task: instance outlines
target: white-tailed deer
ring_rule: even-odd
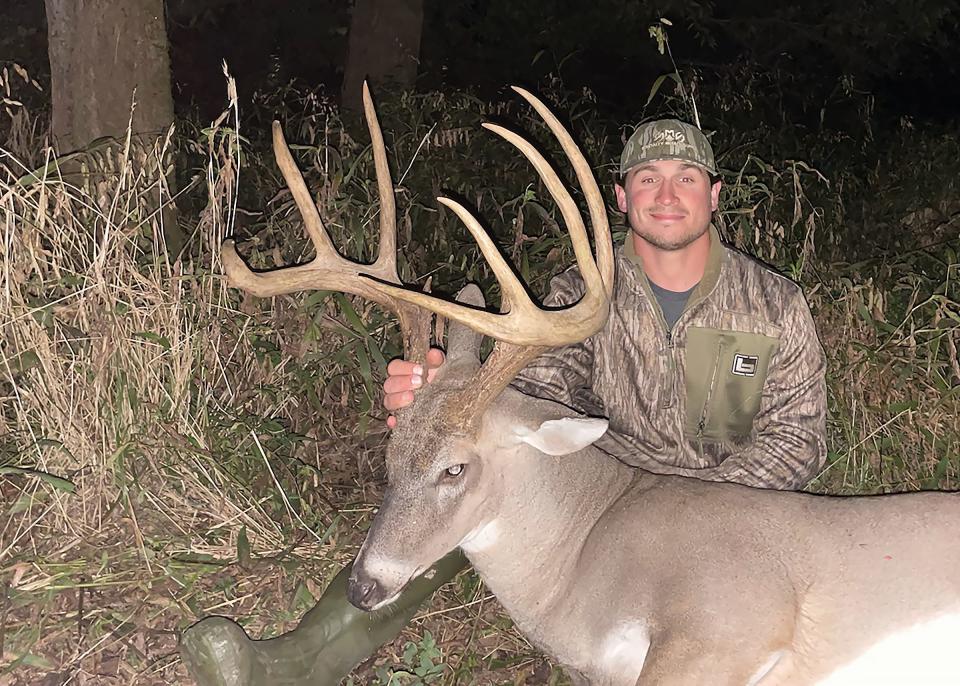
[[[624,466],[590,445],[607,429],[605,420],[583,417],[556,403],[528,397],[508,386],[515,373],[543,350],[587,338],[604,326],[613,282],[612,248],[603,202],[590,168],[566,131],[538,99],[517,88],[555,133],[577,174],[589,208],[597,253],[595,262],[578,208],[553,170],[528,142],[501,127],[484,125],[513,143],[534,165],[562,211],[587,290],[582,300],[566,309],[543,311],[533,303],[470,211],[450,199],[439,199],[465,222],[501,282],[505,313],[486,312],[477,289],[468,290],[461,305],[403,288],[396,274],[393,191],[376,116],[365,88],[365,109],[373,140],[381,199],[381,252],[375,265],[354,264],[338,256],[275,123],[274,150],[318,253],[313,262],[266,273],[251,273],[227,241],[222,258],[232,283],[261,296],[314,288],[333,289],[366,296],[394,310],[400,318],[408,358],[422,356],[427,344],[431,311],[452,319],[446,364],[402,414],[387,449],[388,485],[385,498],[354,565],[349,597],[358,606],[370,610],[390,602],[410,580],[459,545],[525,635],[566,667],[577,683],[616,686],[762,686],[829,684],[960,684],[960,657],[953,654],[960,637],[960,495],[934,493],[842,498],[770,491],[644,472]],[[480,334],[498,339],[493,352],[482,365],[478,355]]]

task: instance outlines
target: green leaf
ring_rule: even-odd
[[[334,296],[339,308],[348,322],[353,328],[355,332],[364,336],[368,335],[367,329],[364,323],[350,303],[348,299],[341,293],[335,293]]]
[[[171,350],[171,345],[169,339],[149,331],[140,331],[138,332],[134,332],[133,337],[141,339],[161,346],[164,350],[168,351]]]
[[[293,599],[293,607],[297,608],[306,607],[313,607],[316,603],[316,599],[306,586],[301,581],[296,587]]]
[[[239,532],[237,542],[237,554],[239,564],[243,566],[249,566],[252,560],[251,555],[250,545],[247,533],[247,527],[244,525]]]
[[[664,81],[668,78],[675,75],[669,73],[667,74],[662,74],[655,79],[652,85],[646,102],[644,106],[645,107],[649,105],[659,91]]]
[[[30,468],[10,466],[0,466],[0,476],[15,475],[26,476],[36,478],[60,490],[71,493],[76,492],[76,487],[74,483],[64,478],[42,471]]]
[[[892,414],[899,414],[903,412],[915,409],[919,406],[917,400],[908,400],[889,404],[885,407],[886,411]]]
[[[366,383],[372,383],[373,381],[372,371],[369,356],[365,347],[363,346],[357,346],[355,350],[360,373]]]

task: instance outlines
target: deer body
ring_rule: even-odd
[[[525,635],[587,684],[602,686],[663,685],[818,685],[881,641],[928,621],[960,615],[960,495],[935,493],[843,498],[763,490],[633,470],[590,446],[564,455],[548,455],[515,437],[546,421],[572,416],[567,408],[507,389],[488,411],[466,469],[481,472],[483,481],[469,486],[481,495],[464,508],[432,510],[433,499],[404,482],[389,494],[354,567],[390,588],[447,552],[435,542],[457,540],[481,576]],[[412,409],[392,440],[403,445],[429,419]],[[960,665],[957,661],[947,681],[841,681],[835,683],[960,684]],[[942,657],[953,658],[946,645],[957,638],[960,622],[938,628]],[[409,498],[419,512],[415,522],[405,517],[415,510],[395,507]]]

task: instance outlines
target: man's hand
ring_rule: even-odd
[[[425,365],[418,364],[401,359],[394,359],[388,365],[387,370],[388,376],[384,383],[384,406],[389,412],[393,412],[406,406],[413,402],[415,390],[422,386],[424,382],[432,381],[438,369],[445,359],[443,351],[437,348],[431,348],[427,353]],[[386,421],[388,428],[393,429],[397,423],[396,417],[390,414]]]

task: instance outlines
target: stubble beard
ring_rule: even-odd
[[[632,232],[639,237],[659,250],[668,251],[676,251],[685,248],[697,240],[707,232],[709,228],[708,224],[699,229],[694,229],[685,234],[678,236],[667,236],[659,235],[644,227],[631,226]]]

